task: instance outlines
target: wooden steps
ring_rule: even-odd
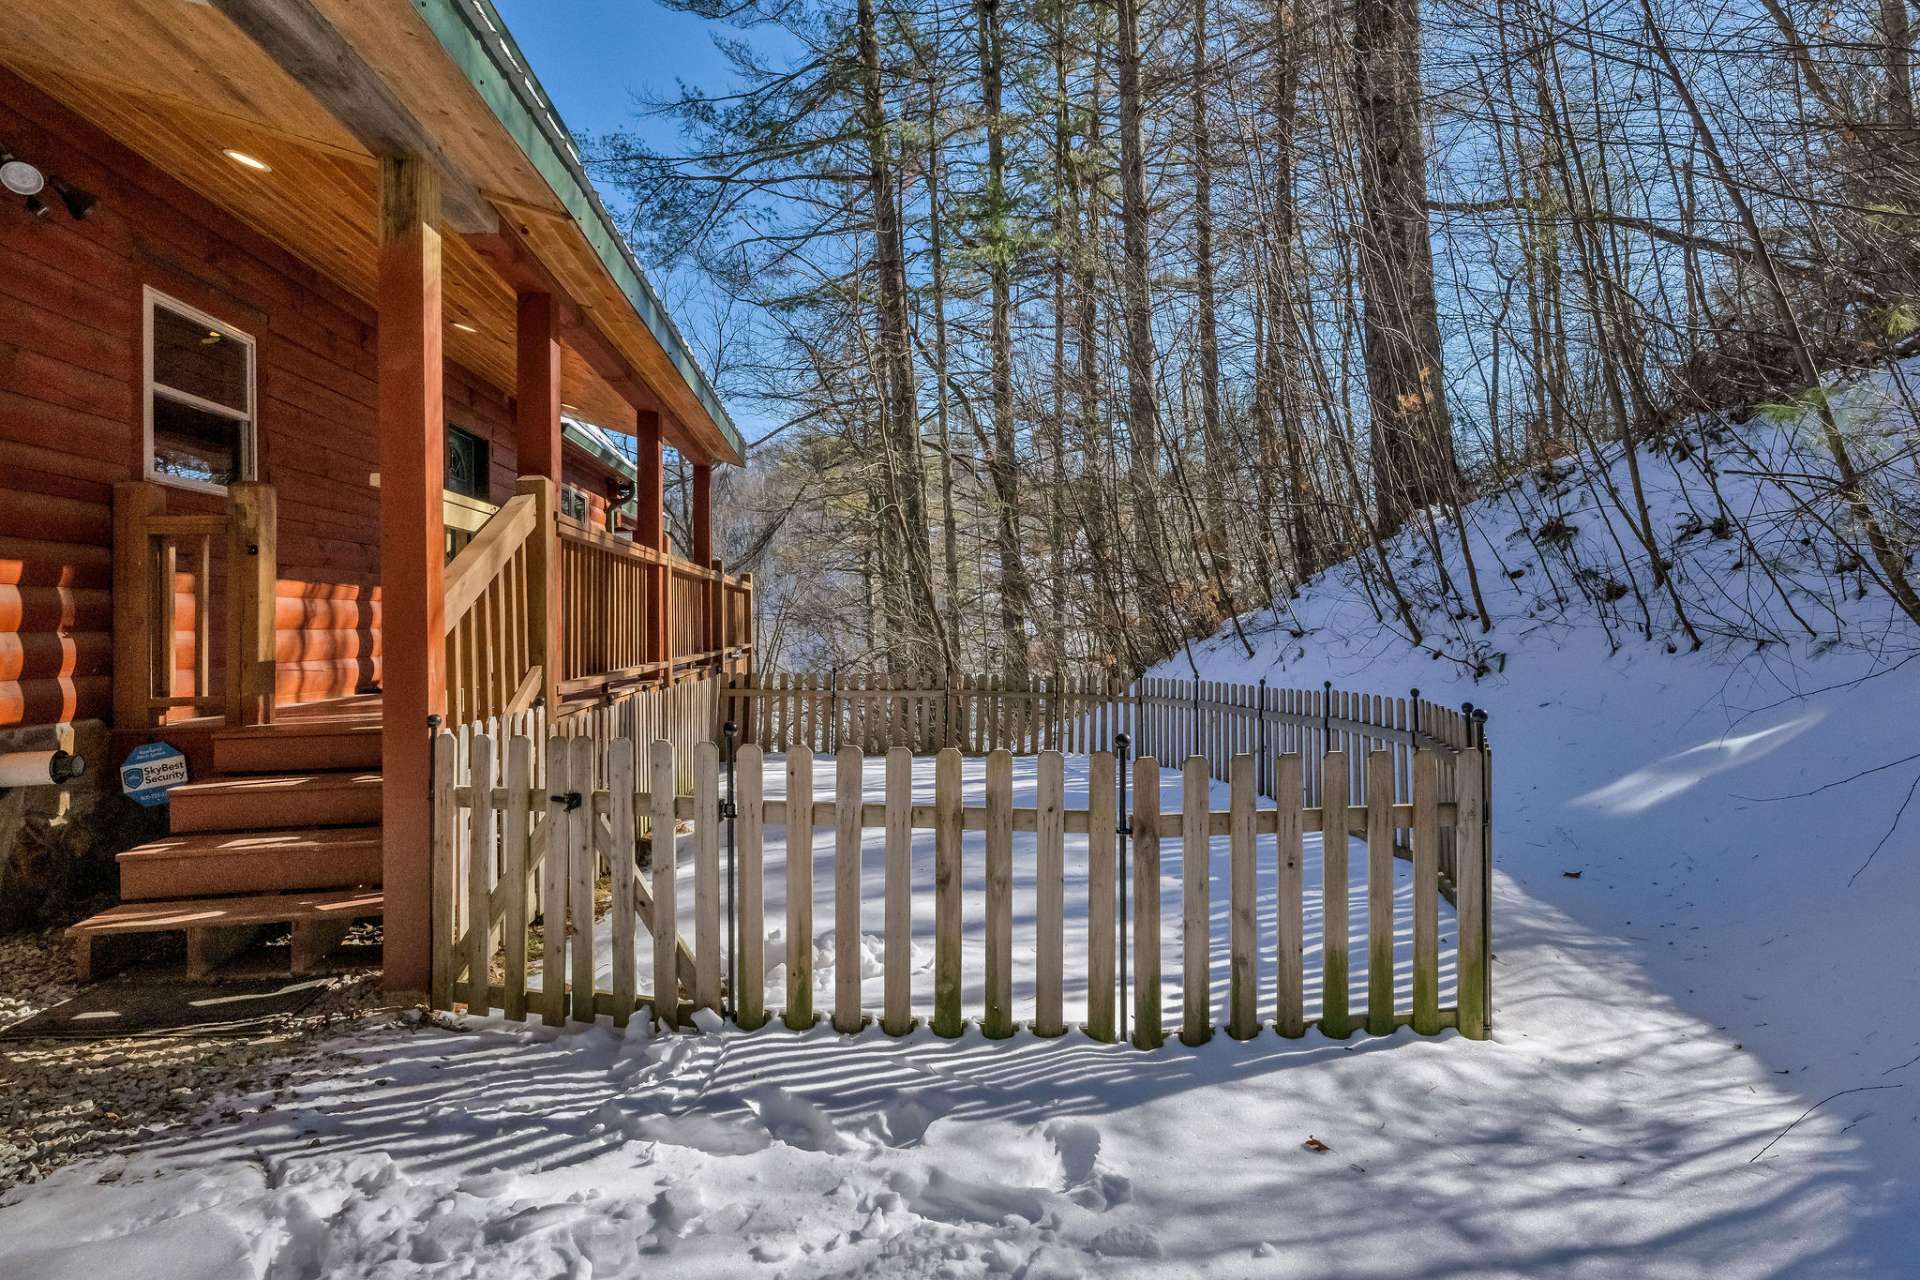
[[[260,727],[217,731],[213,740],[213,766],[221,774],[343,770],[378,772],[381,761],[380,720],[359,715],[337,719],[311,719]]]
[[[191,970],[209,970],[248,942],[261,922],[294,922],[296,954],[328,951],[346,927],[326,923],[343,908],[378,916],[382,873],[380,709],[377,695],[287,707],[273,724],[244,728],[215,727],[210,735],[214,772],[176,787],[168,794],[168,834],[118,854],[122,906],[75,927],[84,969],[90,967],[94,940],[177,929],[187,933]]]
[[[286,830],[326,826],[366,826],[380,823],[382,776],[377,772],[306,771],[277,774],[225,774],[175,787],[169,795],[170,828],[174,834],[193,832]]]
[[[310,889],[380,883],[382,866],[380,827],[372,825],[240,832],[187,832],[151,841],[118,855],[122,900],[137,901]]]
[[[384,896],[376,889],[205,898],[180,902],[126,902],[68,928],[67,935],[74,942],[79,980],[85,983],[110,971],[130,940],[141,936],[180,931],[186,935],[188,977],[201,979],[250,944],[264,926],[283,923],[293,926],[288,965],[295,976],[319,970],[355,920],[380,917]]]

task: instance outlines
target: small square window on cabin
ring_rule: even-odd
[[[212,491],[254,476],[255,467],[255,352],[252,337],[208,315],[148,288],[145,295],[145,316],[147,479]]]
[[[489,477],[490,453],[488,442],[471,432],[448,423],[445,428],[446,463],[444,487],[452,492],[484,501],[489,497]]]

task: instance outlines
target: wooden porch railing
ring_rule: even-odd
[[[752,645],[752,585],[750,575],[728,576],[717,561],[706,569],[559,512],[552,481],[526,476],[514,498],[477,524],[447,567],[445,578],[449,724],[461,725],[520,712],[542,700],[552,714],[572,713],[650,687],[704,675],[723,675],[742,670]],[[549,575],[558,575],[558,593],[549,586]]]
[[[501,508],[448,494],[444,619],[449,723],[463,724],[569,700],[576,710],[642,686],[742,671],[753,642],[752,575],[727,576],[718,561],[705,568],[557,514],[553,481],[527,476]],[[251,481],[231,485],[221,512],[168,512],[168,487],[150,482],[124,482],[114,491],[114,709],[117,728],[153,728],[177,712],[224,715],[233,726],[271,723],[275,697],[276,500],[272,486]],[[225,595],[225,679],[216,687],[214,616]],[[558,572],[563,590],[556,600],[551,577]]]
[[[484,521],[446,567],[444,578],[444,634],[449,722],[459,724],[524,711],[543,698],[551,707],[554,695],[549,648],[552,631],[549,584],[551,543],[546,533],[554,517],[552,480],[540,477],[522,477],[516,495]]]
[[[607,700],[633,688],[712,673],[727,673],[744,663],[752,647],[752,575],[728,576],[717,559],[707,568],[562,515],[556,518],[563,577],[562,661],[558,689],[561,701],[586,702]]]
[[[228,487],[224,510],[210,513],[168,513],[168,486],[138,480],[114,485],[114,712],[116,728],[138,730],[155,727],[179,709],[198,714],[224,714],[229,724],[241,726],[271,722],[275,695],[274,617],[277,569],[275,492],[269,484],[242,481]],[[216,594],[216,545],[225,598],[225,654],[222,687],[214,686],[212,621]],[[183,636],[188,647],[186,666],[180,661]]]
[[[490,503],[449,490],[442,490],[442,510],[447,561],[451,562],[473,539],[499,509]]]

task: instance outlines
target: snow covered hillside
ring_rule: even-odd
[[[1289,603],[1242,618],[1251,658],[1231,628],[1160,672],[1425,695],[1489,707],[1495,778],[1495,1039],[1260,1037],[1144,1052],[1085,1040],[841,1037],[829,1030],[555,1031],[476,1019],[461,1034],[431,1025],[367,1027],[340,1044],[353,1063],[334,1081],[234,1103],[241,1113],[131,1155],[69,1168],[0,1206],[0,1276],[689,1276],[1713,1277],[1902,1277],[1920,1250],[1920,980],[1920,804],[1894,825],[1919,773],[1920,640],[1794,533],[1797,515],[1738,476],[1727,445],[1720,494],[1751,536],[1715,536],[1710,499],[1674,570],[1704,647],[1673,644],[1672,607],[1650,598],[1655,638],[1636,633],[1637,601],[1605,585],[1623,552],[1596,514],[1605,486],[1575,471],[1469,511],[1493,633],[1441,612],[1423,617],[1424,650],[1377,620],[1350,568],[1329,572]],[[1659,529],[1687,529],[1703,498],[1691,458],[1642,457],[1642,480]],[[1404,548],[1402,586],[1418,601],[1436,600],[1436,568]],[[1793,420],[1754,424],[1742,438],[1771,451],[1799,447]],[[1856,391],[1859,413],[1892,398],[1885,384]]]

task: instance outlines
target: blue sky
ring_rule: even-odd
[[[713,47],[711,33],[720,29],[737,38],[740,32],[647,0],[494,0],[495,5],[568,128],[578,137],[625,127],[637,130],[646,141],[663,150],[672,150],[678,143],[677,126],[670,120],[640,117],[632,100],[638,90],[666,94],[680,81],[715,91],[731,84],[730,66]],[[676,280],[653,265],[647,273],[697,352],[701,350],[707,303],[697,281]],[[726,395],[727,408],[749,441],[775,427],[763,408],[734,395]],[[600,192],[617,217],[623,215],[626,203],[618,191]]]
[[[713,49],[710,36],[716,25],[690,14],[669,10],[649,0],[494,0],[502,16],[570,130],[578,134],[599,133],[621,126],[643,126],[631,106],[635,90],[670,90],[678,78],[709,88],[727,81],[726,61]],[[672,124],[651,121],[642,131],[654,145],[670,146],[674,140]]]

